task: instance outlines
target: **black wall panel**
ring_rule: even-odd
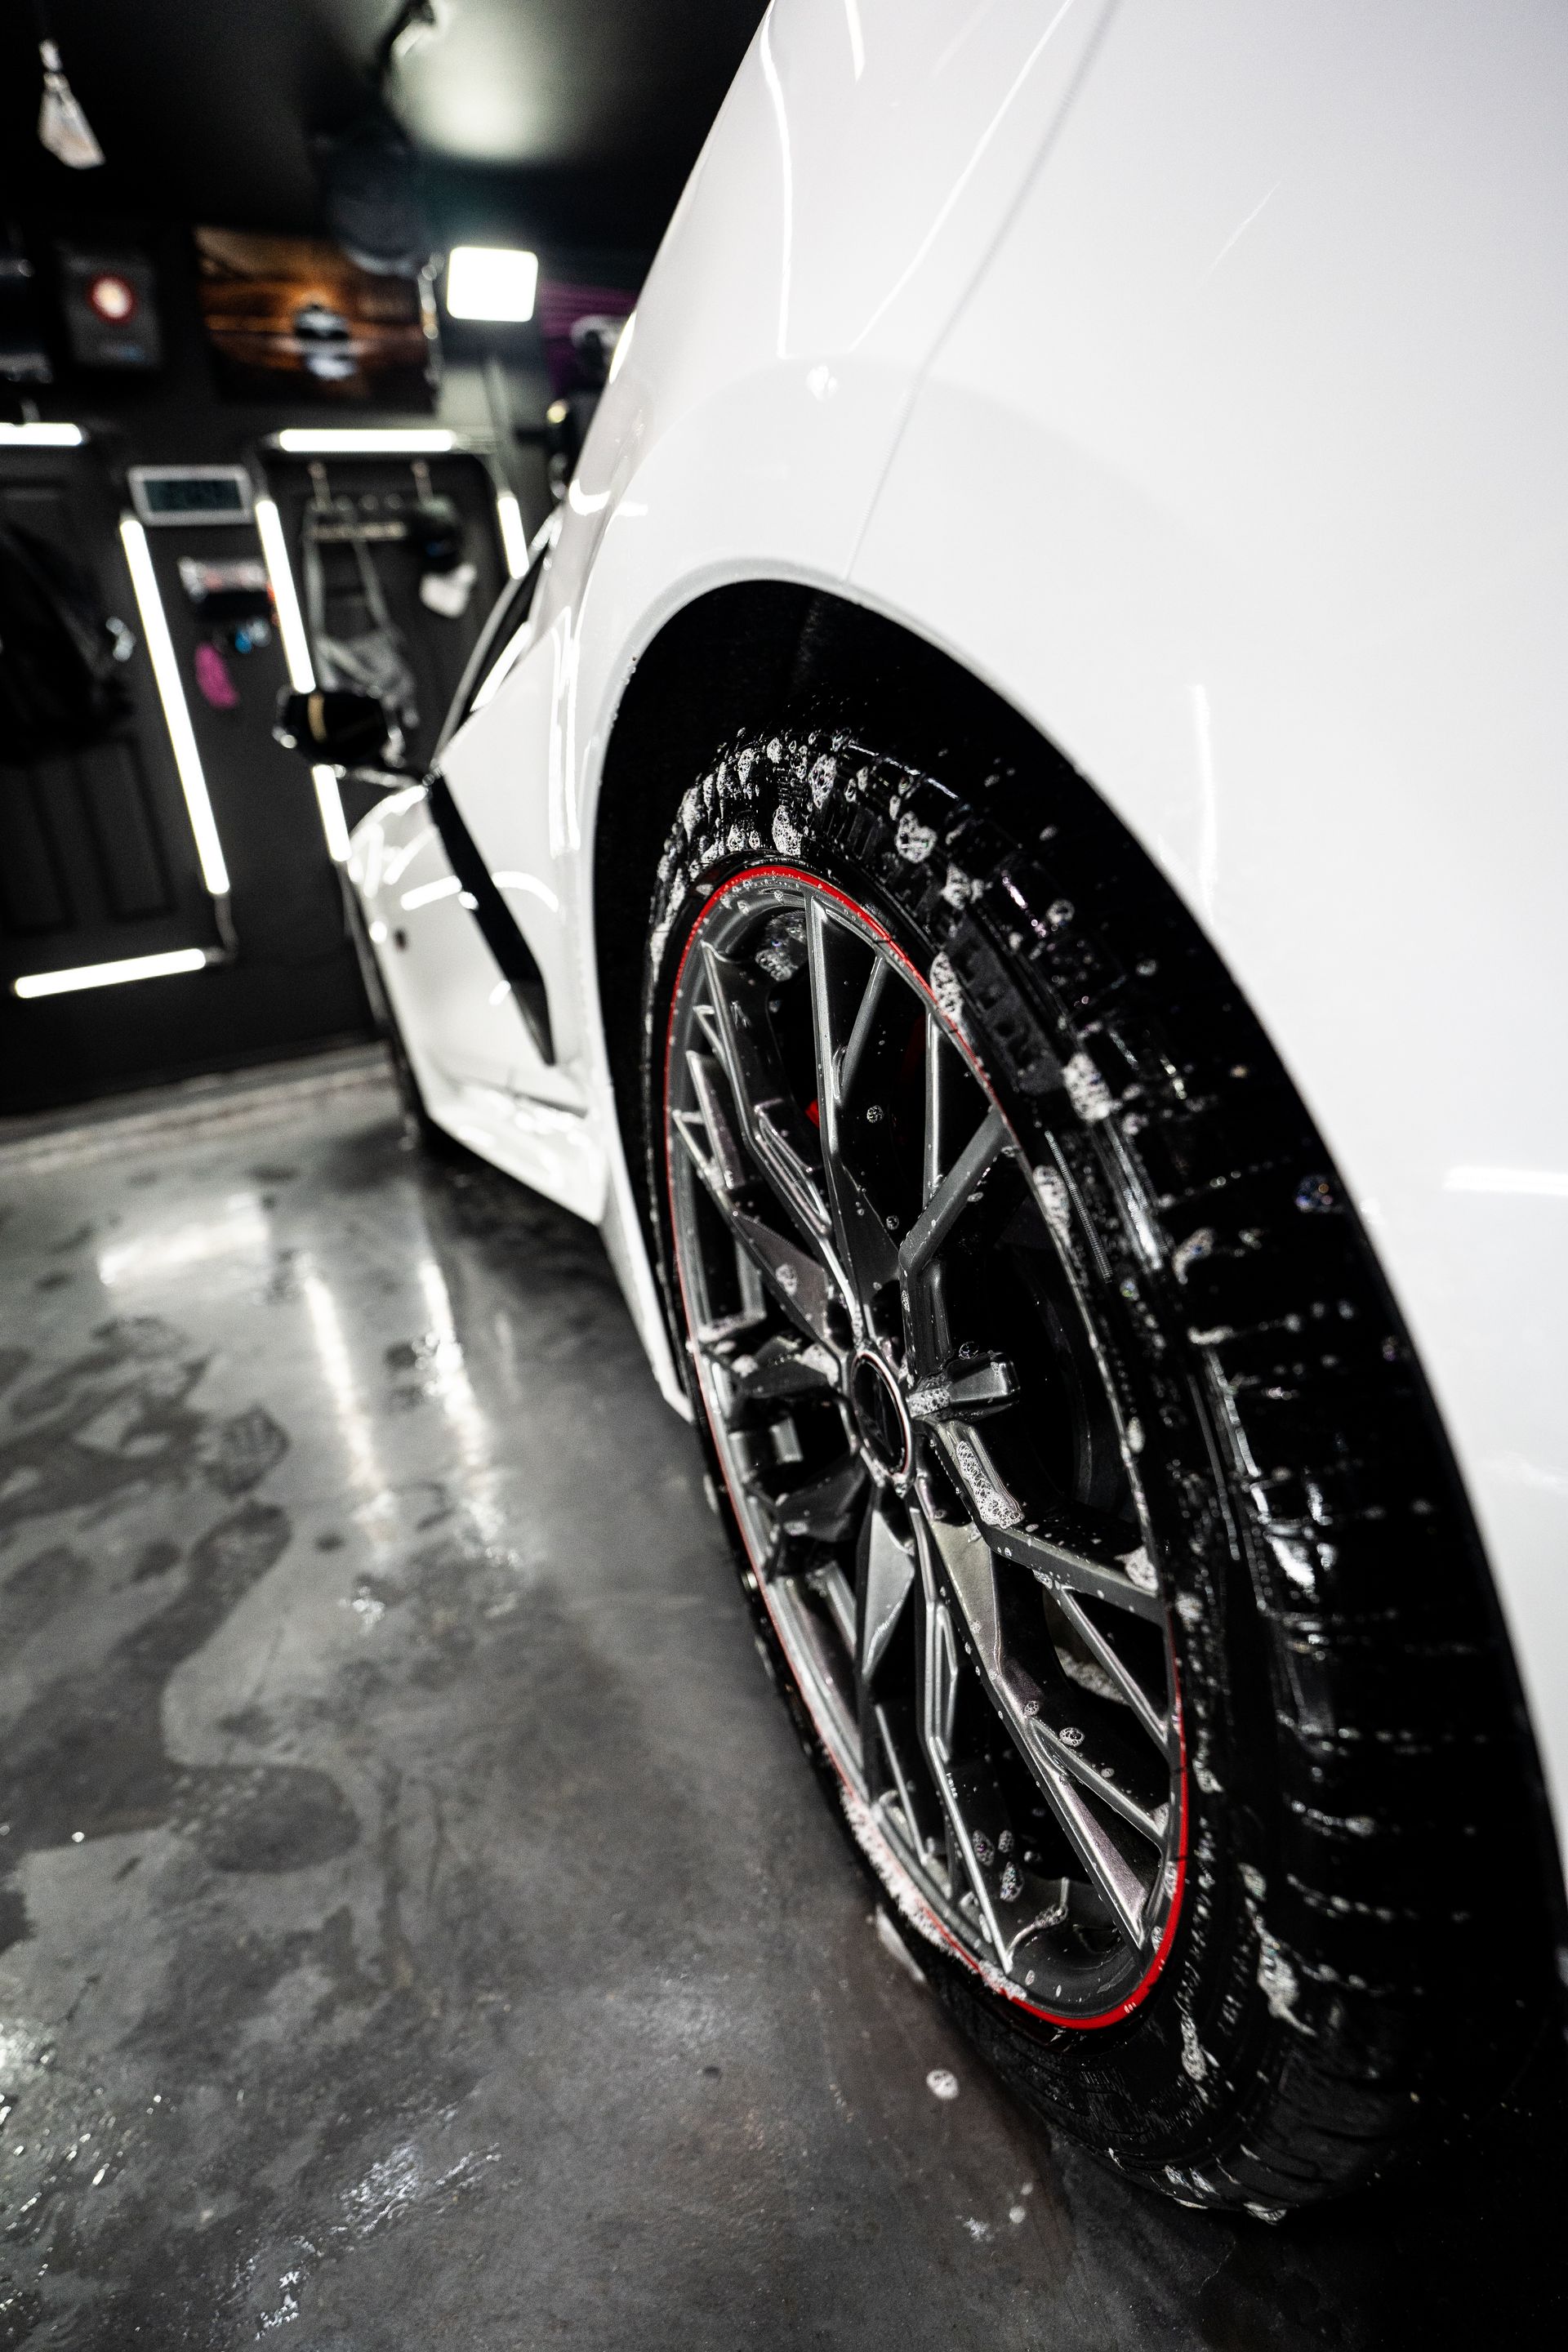
[[[0,516],[61,549],[91,573],[106,607],[132,626],[136,646],[125,670],[135,715],[116,738],[77,753],[17,767],[0,751],[0,979],[6,983],[18,973],[145,955],[174,947],[218,945],[212,905],[203,887],[187,811],[142,633],[118,530],[120,501],[113,480],[89,452],[0,450]],[[19,1080],[8,1058],[2,1078],[8,1097]]]
[[[286,676],[279,643],[226,661],[238,709],[211,709],[195,689],[193,656],[205,630],[178,581],[178,557],[258,554],[252,525],[150,529],[147,535],[231,880],[235,955],[204,971],[22,1003],[9,990],[13,975],[184,947],[218,945],[118,535],[130,465],[256,462],[265,438],[284,425],[430,423],[374,412],[230,405],[218,398],[197,317],[189,240],[181,229],[140,232],[156,259],[168,364],[157,379],[72,375],[63,356],[42,412],[81,424],[89,441],[81,452],[0,448],[0,506],[67,537],[139,640],[130,674],[137,716],[121,740],[69,761],[8,766],[0,743],[0,1114],[85,1099],[105,1092],[295,1053],[370,1034],[369,1020],[308,768],[270,741],[271,708]],[[431,487],[458,499],[481,575],[462,622],[441,621],[417,604],[415,569],[401,550],[388,550],[384,572],[395,614],[409,635],[421,689],[421,743],[430,741],[502,570],[483,468],[470,459],[434,463]],[[542,462],[510,437],[510,425],[537,420],[548,394],[540,354],[514,331],[505,369],[486,381],[479,358],[447,368],[435,416],[480,444],[511,481],[531,526],[546,509]],[[292,551],[310,481],[302,466],[268,458]],[[331,467],[333,493],[410,483],[405,462]],[[59,222],[25,221],[29,251],[43,252]],[[499,389],[509,413],[498,419],[491,405]]]

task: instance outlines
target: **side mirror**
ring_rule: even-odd
[[[319,688],[307,693],[286,688],[279,697],[272,732],[276,741],[313,763],[348,768],[362,763],[398,763],[405,751],[401,730],[390,721],[378,698],[353,690]]]

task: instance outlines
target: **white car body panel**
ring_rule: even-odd
[[[502,975],[464,904],[421,789],[395,794],[377,806],[355,830],[349,874],[360,895],[382,977],[424,1100],[437,1123],[518,1179],[595,1223],[603,1218],[606,1181],[604,1152],[597,1127],[585,1117],[582,1093],[570,1076],[542,1063]]]
[[[1511,1633],[1560,1828],[1568,1817],[1568,1093],[1561,1081],[1565,936],[1554,902],[1568,867],[1565,401],[1568,18],[1539,0],[1498,15],[1449,0],[1285,0],[1263,12],[1237,1],[777,0],[738,79],[666,241],[584,456],[522,659],[442,758],[455,796],[491,868],[530,877],[516,912],[549,982],[563,1056],[554,1074],[515,1061],[491,1091],[574,1119],[581,1160],[510,1139],[476,1147],[603,1224],[666,1393],[679,1395],[625,1170],[600,1026],[591,849],[603,756],[631,667],[670,615],[712,585],[755,577],[810,582],[875,607],[959,658],[1065,750],[1164,869],[1268,1027],[1352,1190],[1417,1346],[1476,1511]],[[410,986],[378,949],[420,1059],[455,1070],[458,1010],[494,966],[431,928],[450,973]]]

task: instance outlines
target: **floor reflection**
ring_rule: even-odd
[[[1275,2230],[1215,2221],[1147,2199],[1020,2116],[875,1932],[875,1907],[759,1666],[689,1435],[658,1399],[594,1234],[484,1171],[411,1155],[379,1077],[304,1108],[256,1094],[239,1122],[8,1177],[0,1270],[0,2345],[232,2347],[279,2337],[322,2352],[426,2346],[739,2347],[1261,2347],[1470,2345],[1479,2328],[1561,2329],[1562,2058],[1543,2051],[1508,2111],[1403,2187]]]

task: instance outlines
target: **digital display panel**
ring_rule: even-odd
[[[249,520],[251,512],[251,487],[244,468],[233,467],[144,467],[129,469],[132,499],[138,515],[147,524],[193,523]]]
[[[184,478],[166,478],[147,484],[148,503],[154,514],[164,515],[244,513],[246,501],[239,485],[231,478],[195,476]]]

